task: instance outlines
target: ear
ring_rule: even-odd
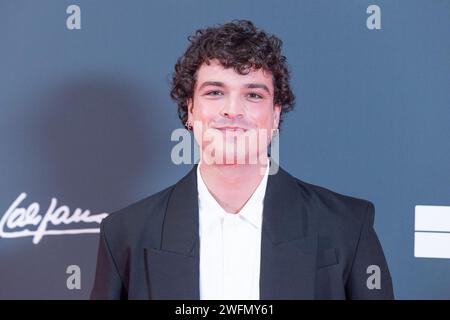
[[[281,108],[281,105],[276,104],[278,105],[274,105],[273,120],[273,128],[276,129],[279,127],[280,118],[282,106]]]
[[[193,100],[194,99],[191,98],[187,99],[188,116],[188,121],[192,122],[193,118]]]

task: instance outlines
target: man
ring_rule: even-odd
[[[178,60],[173,77],[171,96],[177,102],[180,119],[193,134],[201,149],[200,163],[174,185],[111,215],[102,222],[96,277],[91,297],[97,299],[392,299],[393,293],[391,279],[382,249],[373,228],[374,206],[368,201],[344,196],[294,178],[280,167],[271,175],[268,170],[277,164],[267,154],[269,145],[278,129],[284,114],[293,108],[294,96],[290,88],[286,59],[281,53],[281,40],[258,29],[250,21],[234,21],[226,24],[197,31],[184,55]],[[238,144],[244,137],[250,139],[248,144]]]

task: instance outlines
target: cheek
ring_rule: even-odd
[[[255,109],[251,112],[250,117],[253,122],[259,127],[271,127],[273,123],[273,118],[274,114],[272,110],[272,106],[266,106],[262,107],[261,105],[261,108]]]
[[[211,106],[209,107],[203,103],[199,102],[194,105],[193,114],[194,116],[194,120],[203,122],[204,123],[208,123],[212,120],[213,120],[216,115],[215,108]]]

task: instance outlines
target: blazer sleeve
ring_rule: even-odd
[[[125,299],[127,295],[125,291],[122,279],[118,270],[117,265],[110,248],[106,234],[106,224],[102,222],[100,230],[100,237],[95,278],[90,298],[92,300],[104,300]]]
[[[367,208],[365,218],[361,228],[360,234],[356,248],[351,269],[346,286],[346,293],[347,299],[394,299],[393,287],[391,278],[387,263],[381,245],[373,227],[374,219],[374,205],[369,202]]]

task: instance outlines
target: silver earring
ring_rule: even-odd
[[[193,127],[192,124],[189,123],[189,121],[186,121],[185,124],[186,129],[190,131],[192,131]]]

